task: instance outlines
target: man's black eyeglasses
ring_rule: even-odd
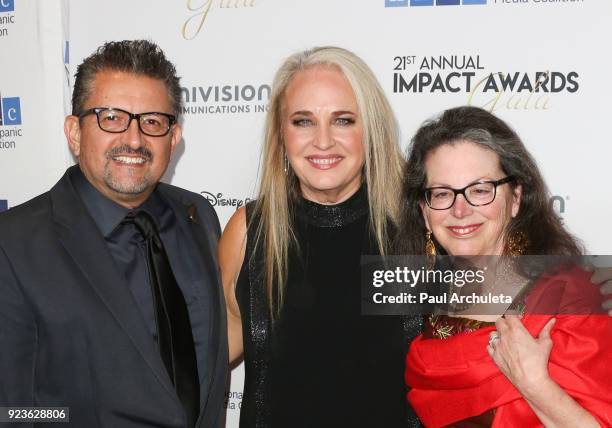
[[[91,114],[96,114],[98,126],[104,131],[111,133],[121,133],[126,131],[130,126],[132,119],[136,119],[138,124],[139,130],[144,134],[149,136],[160,137],[168,134],[173,124],[176,123],[176,117],[170,114],[158,112],[150,112],[134,114],[121,109],[109,107],[96,107],[87,110],[78,115],[79,119]]]

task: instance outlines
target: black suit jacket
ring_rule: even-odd
[[[116,267],[102,235],[72,186],[67,173],[50,191],[0,215],[0,406],[70,406],[70,424],[64,425],[82,428],[107,427],[183,427],[185,422],[184,413],[153,340],[138,310],[124,278]],[[225,306],[216,259],[217,242],[220,232],[218,219],[211,205],[201,196],[166,184],[159,184],[157,190],[175,212],[178,230],[174,241],[164,243],[177,280],[194,288],[192,306],[206,312],[208,336],[200,339],[207,343],[208,357],[204,372],[200,367],[201,391],[201,412],[197,427],[218,427],[223,419],[223,407],[228,368]]]

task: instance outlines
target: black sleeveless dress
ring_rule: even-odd
[[[421,426],[407,403],[403,375],[408,342],[421,331],[421,320],[417,317],[409,318],[361,315],[360,255],[379,253],[369,233],[367,196],[363,188],[345,202],[332,206],[321,205],[302,199],[295,205],[294,228],[300,248],[290,250],[289,265],[284,304],[279,318],[271,323],[262,272],[263,262],[260,252],[254,248],[254,226],[249,229],[245,259],[237,283],[236,294],[242,317],[245,365],[245,382],[239,427],[272,428],[326,427],[396,427]],[[247,219],[251,216],[252,206],[247,206]]]

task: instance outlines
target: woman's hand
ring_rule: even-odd
[[[550,333],[555,321],[555,317],[548,321],[537,338],[532,337],[517,315],[506,315],[505,319],[500,317],[496,322],[497,331],[491,333],[491,339],[486,349],[500,370],[523,395],[529,395],[530,391],[550,379],[548,372],[548,360],[553,344]]]
[[[585,427],[599,427],[597,420],[571,397],[548,375],[548,362],[553,343],[550,334],[555,322],[555,317],[548,321],[540,332],[537,338],[532,337],[522,323],[519,317],[515,315],[508,315],[496,321],[497,331],[492,332],[487,351],[500,370],[520,392],[545,427],[566,428]]]

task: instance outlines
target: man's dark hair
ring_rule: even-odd
[[[79,65],[76,73],[72,101],[72,115],[78,115],[83,111],[87,100],[91,94],[93,81],[97,73],[104,70],[113,70],[137,74],[161,80],[165,83],[173,114],[178,118],[182,109],[181,91],[179,80],[174,65],[168,60],[159,46],[149,40],[125,40],[105,43]]]

